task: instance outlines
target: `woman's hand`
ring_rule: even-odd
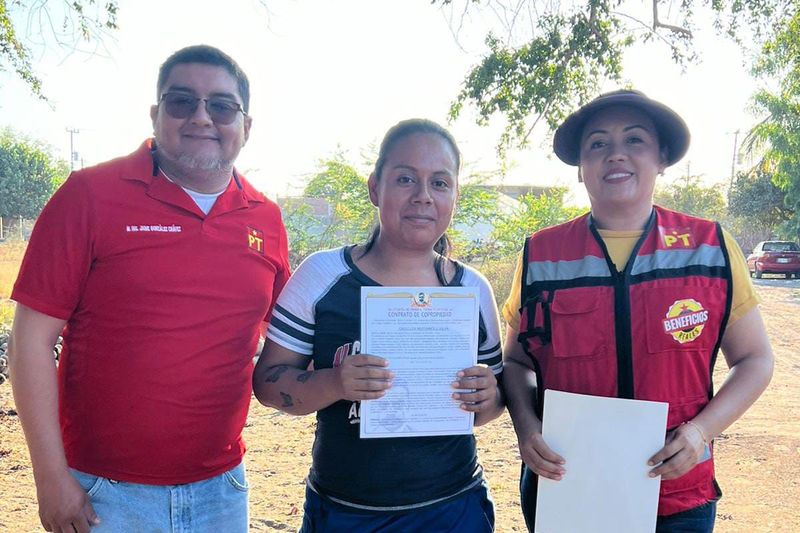
[[[561,480],[565,472],[563,465],[565,464],[564,458],[552,451],[543,439],[540,428],[522,433],[518,438],[518,444],[522,460],[528,467],[532,471],[539,476],[547,478],[556,481]]]
[[[676,479],[684,475],[698,463],[705,452],[706,442],[701,429],[694,423],[684,423],[668,433],[665,446],[648,461],[650,466],[661,464],[650,471],[650,477],[655,477],[661,475],[664,480]]]
[[[551,450],[542,437],[542,423],[535,411],[537,397],[536,378],[531,359],[524,351],[518,340],[520,334],[515,328],[508,326],[504,351],[503,383],[507,397],[509,410],[514,426],[521,458],[530,470],[539,476],[558,481],[563,477],[565,470],[563,466],[565,462],[564,458]]]
[[[337,367],[309,370],[311,359],[308,355],[300,354],[268,340],[253,373],[253,389],[256,397],[262,404],[273,407],[294,415],[305,415],[325,408],[343,399],[351,401],[380,398],[390,386],[394,373],[387,369],[388,361],[382,358],[368,355],[353,355],[345,357],[341,365]]]
[[[477,413],[496,408],[498,401],[498,392],[497,381],[491,369],[485,365],[476,365],[457,372],[457,379],[451,384],[453,388],[458,389],[474,390],[474,392],[455,392],[451,395],[456,401],[460,402],[459,407],[464,410]]]
[[[389,363],[386,359],[372,355],[360,354],[345,357],[341,365],[335,368],[338,387],[340,392],[340,398],[351,401],[375,399],[382,397],[391,386],[395,374],[386,368]]]
[[[460,391],[452,393],[452,398],[458,402],[460,408],[466,411],[475,413],[474,425],[479,426],[485,424],[498,417],[505,408],[505,399],[496,377],[489,366],[481,364],[457,372],[456,379],[451,385]]]

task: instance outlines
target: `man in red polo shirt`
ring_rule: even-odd
[[[251,124],[248,79],[231,57],[209,46],[194,46],[177,51],[160,67],[156,103],[150,111],[156,136],[130,155],[73,173],[45,207],[35,227],[12,297],[18,304],[9,348],[14,396],[30,450],[42,524],[48,532],[110,531],[247,531],[247,485],[242,464],[244,449],[241,434],[249,407],[252,366],[261,323],[267,319],[273,303],[289,275],[286,235],[278,207],[254,189],[232,166],[248,138]],[[63,329],[64,347],[56,374],[53,363],[52,346]]]

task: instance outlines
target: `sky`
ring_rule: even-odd
[[[154,103],[158,67],[174,51],[186,45],[205,43],[219,47],[237,60],[251,79],[251,137],[237,161],[237,168],[269,196],[298,194],[321,160],[339,152],[366,173],[369,155],[390,126],[405,118],[424,117],[443,123],[467,73],[480,60],[485,32],[494,23],[490,14],[474,15],[455,37],[448,14],[426,0],[266,0],[266,8],[259,0],[120,0],[119,29],[107,36],[97,53],[70,52],[56,46],[52,39],[44,38],[45,46],[33,46],[33,66],[42,77],[49,104],[36,99],[19,79],[0,71],[0,125],[48,143],[61,158],[69,159],[71,129],[79,130],[72,139],[84,166],[132,152],[152,131],[148,108]],[[667,184],[687,173],[701,175],[707,184],[727,184],[731,171],[735,130],[745,131],[757,120],[747,112],[749,98],[756,88],[739,49],[707,30],[696,33],[702,61],[683,72],[669,60],[667,50],[655,44],[637,45],[626,55],[624,81],[676,110],[688,123],[693,139],[688,155],[662,178]],[[553,157],[550,131],[538,128],[528,149],[511,151],[503,183],[571,187],[573,203],[588,204],[572,168]],[[468,111],[449,126],[457,139],[469,172],[493,172],[501,166],[494,153],[503,123],[495,119],[488,128],[475,125],[473,113]],[[23,33],[39,41],[37,20],[21,20]],[[614,83],[603,86],[604,91],[618,88]]]

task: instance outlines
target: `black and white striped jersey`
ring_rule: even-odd
[[[456,496],[481,482],[482,476],[476,455],[475,440],[472,435],[370,439],[359,439],[360,403],[342,400],[317,412],[317,426],[309,485],[324,497],[349,506],[378,511],[396,511],[430,505]],[[380,285],[356,268],[351,258],[352,246],[314,253],[298,267],[277,300],[267,333],[269,340],[308,358],[314,369],[331,368],[340,364],[347,355],[360,353],[360,287]],[[478,362],[490,366],[496,375],[502,373],[499,321],[493,293],[488,281],[476,270],[458,263],[451,286],[472,286],[480,288],[480,313]]]

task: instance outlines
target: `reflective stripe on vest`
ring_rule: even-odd
[[[530,284],[536,281],[567,281],[587,277],[610,277],[611,273],[605,259],[601,257],[588,256],[578,260],[566,261],[547,261],[533,262],[529,263],[527,270],[526,283]]]
[[[630,275],[637,275],[657,270],[675,269],[693,266],[720,267],[725,267],[725,257],[720,247],[704,244],[700,244],[696,249],[656,250],[653,254],[637,256]]]

